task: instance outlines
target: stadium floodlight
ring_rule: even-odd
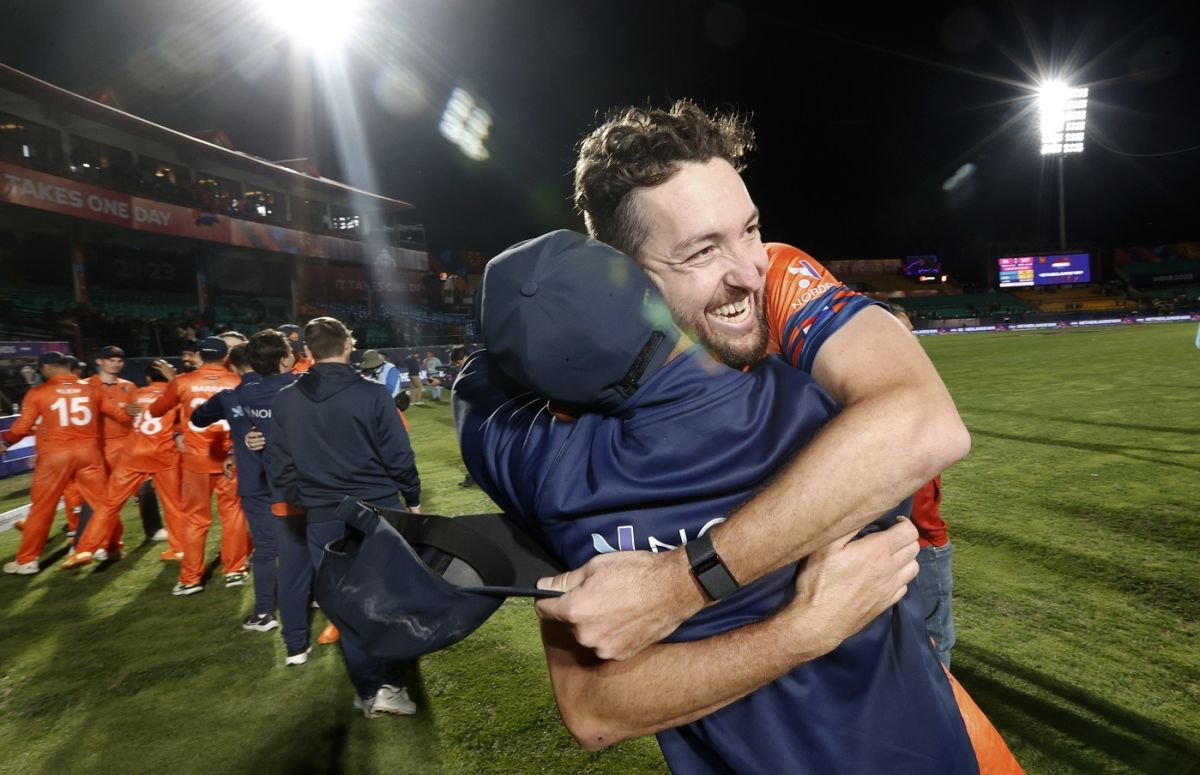
[[[1066,215],[1063,159],[1070,154],[1077,154],[1083,152],[1086,130],[1086,119],[1089,90],[1084,87],[1071,87],[1066,82],[1057,80],[1044,83],[1037,89],[1037,103],[1039,111],[1041,136],[1041,155],[1056,157],[1058,169],[1059,207],[1059,250],[1066,250]]]
[[[492,125],[492,118],[486,109],[465,89],[456,87],[450,95],[439,124],[439,131],[445,138],[456,145],[467,157],[477,161],[486,160],[491,156],[484,143],[488,136]]]
[[[280,27],[295,41],[314,54],[323,55],[337,51],[355,28],[361,0],[340,0],[334,3],[327,0],[261,0],[260,11],[273,23]]]
[[[1086,127],[1086,113],[1089,89],[1081,87],[1071,87],[1060,81],[1046,83],[1038,89],[1037,101],[1039,110],[1042,142],[1041,155],[1059,155],[1083,152]]]

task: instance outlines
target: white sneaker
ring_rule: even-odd
[[[309,655],[313,648],[309,646],[302,651],[292,654],[288,654],[285,660],[285,665],[290,666],[296,666],[305,664],[308,660]]]
[[[381,685],[375,697],[365,700],[356,696],[354,702],[354,707],[363,711],[366,718],[374,718],[385,715],[413,715],[416,711],[416,704],[409,698],[406,688],[387,685]]]
[[[98,563],[103,563],[109,561],[109,555],[106,549],[102,548],[97,548],[93,554],[93,560]]]
[[[156,542],[168,541],[168,536],[167,532],[165,528],[160,528],[151,536],[150,540]]]
[[[21,575],[33,575],[40,572],[40,566],[37,559],[24,563],[19,563],[15,561],[7,563],[3,566],[3,573]]]

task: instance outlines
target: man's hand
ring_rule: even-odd
[[[142,405],[135,403],[127,403],[123,408],[126,414],[135,419],[139,417],[145,410]]]
[[[186,445],[185,444],[184,438],[182,433],[178,433],[173,436],[176,449],[180,454],[184,454]]]
[[[251,430],[245,436],[244,441],[248,449],[252,451],[260,451],[265,448],[266,442],[265,437],[262,433],[252,426]]]
[[[538,600],[535,607],[540,618],[566,622],[578,644],[592,649],[600,659],[624,660],[633,657],[647,646],[663,639],[708,602],[692,578],[685,552],[677,550],[658,554],[646,551],[624,551],[597,556],[580,568],[558,576],[539,579],[538,588],[564,591],[561,597]]]
[[[168,382],[174,380],[177,375],[177,370],[168,362],[162,359],[156,359],[152,364],[155,369],[163,376],[167,379]]]
[[[222,473],[226,479],[233,481],[236,469],[236,460],[234,454],[228,454],[223,462],[222,469]]]
[[[900,600],[907,591],[907,584],[917,576],[917,530],[907,518],[888,528],[853,542],[853,534],[846,535],[806,558],[796,581],[796,596],[783,615],[796,617],[797,623],[811,633],[822,633],[827,639],[825,644],[831,651],[847,638],[861,630],[875,618]]]
[[[418,514],[422,513],[420,505],[416,505],[414,506],[407,506],[406,511],[410,513]]]

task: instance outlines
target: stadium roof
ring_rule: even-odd
[[[296,187],[322,186],[365,197],[401,209],[411,209],[413,204],[354,187],[332,179],[311,175],[155,123],[51,84],[6,65],[0,63],[0,88],[7,89],[40,103],[152,140],[185,147],[189,150],[217,162],[229,164],[285,181],[289,185]]]

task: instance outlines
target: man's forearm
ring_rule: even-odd
[[[859,529],[901,501],[969,452],[970,438],[938,373],[913,336],[886,311],[875,307],[863,310],[826,341],[814,361],[813,376],[844,408],[786,468],[774,482],[714,531],[714,544],[738,581],[751,581],[828,543],[836,537]]]
[[[577,644],[565,624],[555,621],[542,622],[542,637],[555,696],[565,725],[583,748],[595,751],[620,741],[683,725],[716,711],[782,675],[799,664],[822,655],[836,646],[836,642],[795,627],[784,627],[784,621],[777,617],[700,641],[651,645],[629,661],[599,661],[591,650]]]
[[[892,527],[852,542],[846,535],[808,556],[796,581],[796,593],[789,605],[766,620],[695,642],[651,645],[626,661],[604,661],[576,641],[567,622],[543,619],[543,639],[554,690],[565,723],[582,746],[594,750],[624,739],[688,723],[715,711],[774,680],[796,666],[827,653],[893,605],[904,595],[908,585],[917,574],[917,532],[911,523],[903,519]]]
[[[951,403],[948,416],[938,418],[939,408],[920,407],[921,398],[911,389],[899,388],[864,399],[844,410],[788,465],[774,483],[713,530],[714,545],[735,577],[745,584],[829,543],[839,535],[858,530],[911,494],[964,453],[967,440]],[[938,448],[921,450],[923,440],[938,441]]]

